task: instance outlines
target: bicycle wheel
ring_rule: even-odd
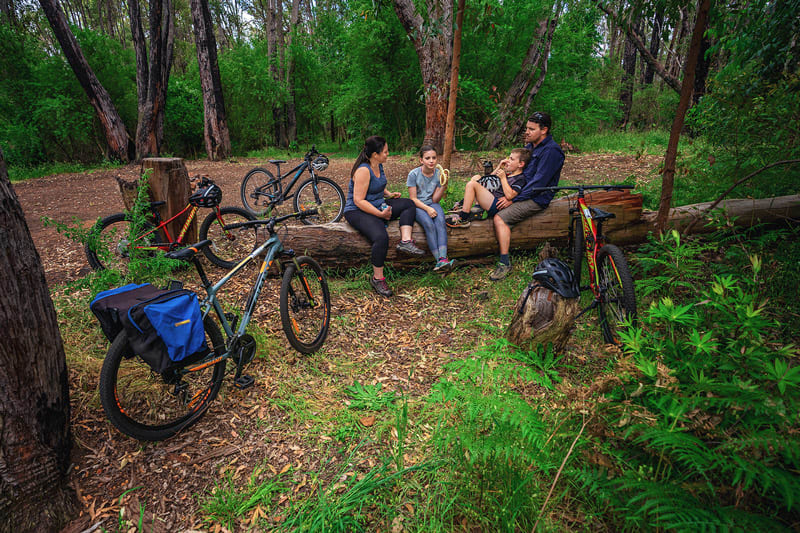
[[[131,222],[124,213],[119,213],[102,218],[91,231],[89,239],[84,247],[85,254],[90,265],[94,270],[113,269],[123,274],[127,274],[127,266],[130,260],[130,230]],[[140,244],[144,246],[152,244],[157,240],[156,233],[151,231],[155,228],[149,223],[145,223],[141,233],[147,234]]]
[[[599,311],[602,333],[606,342],[612,344],[619,344],[618,332],[625,327],[625,321],[636,322],[636,303],[634,285],[628,264],[622,251],[614,245],[604,245],[598,253],[597,265],[600,299]]]
[[[244,178],[240,187],[240,194],[243,205],[248,211],[254,215],[259,216],[264,214],[268,210],[270,203],[279,198],[280,194],[280,183],[271,172],[264,168],[256,167],[248,172]]]
[[[107,417],[118,430],[133,438],[153,441],[166,439],[199,420],[217,395],[224,376],[226,359],[204,366],[198,363],[194,371],[171,370],[161,374],[154,373],[138,356],[132,356],[128,345],[126,333],[122,331],[117,335],[105,358],[100,375],[99,392],[102,405]],[[222,356],[226,349],[218,325],[208,316],[204,321],[207,342],[214,347],[215,356]]]
[[[326,339],[330,323],[330,313],[331,305],[327,281],[320,265],[310,257],[302,256],[289,263],[283,276],[280,294],[280,308],[282,327],[291,345],[298,351],[305,354],[313,353],[320,348]]]
[[[582,272],[582,268],[585,252],[585,246],[582,219],[579,215],[572,218],[571,229],[571,245],[569,251],[569,255],[574,275],[576,280],[576,283],[580,288]]]
[[[211,239],[212,245],[203,248],[203,253],[214,265],[227,269],[232,268],[257,247],[257,230],[256,226],[243,227],[230,230],[226,229],[226,225],[244,222],[257,219],[252,214],[238,207],[221,207],[217,213],[216,208],[206,217],[201,226],[199,232],[200,240]]]
[[[317,177],[317,194],[315,194],[313,180],[310,178],[301,184],[294,197],[294,207],[296,212],[302,209],[317,208],[318,215],[300,219],[304,224],[313,225],[339,221],[342,218],[345,200],[344,192],[334,181],[324,177]]]

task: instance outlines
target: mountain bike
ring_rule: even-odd
[[[132,353],[124,330],[117,335],[106,355],[100,375],[100,398],[105,412],[112,424],[125,434],[141,440],[163,440],[198,421],[218,394],[225,374],[226,363],[230,359],[234,366],[233,383],[236,388],[247,389],[255,380],[242,372],[256,355],[256,341],[246,330],[254,312],[270,267],[276,263],[282,274],[279,304],[282,328],[292,347],[302,354],[313,353],[324,344],[330,325],[331,301],[326,277],[320,265],[309,256],[296,256],[292,250],[284,250],[275,228],[277,224],[291,218],[301,218],[317,215],[312,212],[301,212],[268,219],[244,222],[236,225],[251,228],[263,224],[269,233],[268,239],[214,284],[209,281],[197,254],[212,244],[206,239],[189,247],[166,253],[167,258],[193,262],[207,295],[201,302],[206,340],[212,351],[198,360],[191,356],[160,374],[154,373],[149,366]],[[217,292],[250,263],[263,255],[262,263],[240,315],[224,311]]]
[[[202,177],[197,189],[184,209],[163,221],[158,208],[167,203],[163,201],[149,203],[147,220],[131,234],[132,217],[127,213],[117,213],[101,219],[92,230],[84,249],[90,266],[95,270],[110,268],[124,271],[133,249],[152,253],[158,250],[166,252],[179,248],[183,244],[190,225],[200,207],[213,209],[199,227],[199,240],[210,240],[213,244],[202,251],[212,263],[222,268],[232,268],[257,245],[255,228],[239,227],[231,230],[230,225],[239,222],[255,220],[255,216],[240,207],[218,207],[221,200],[221,190],[210,178]],[[186,213],[186,221],[177,236],[172,237],[166,226]]]
[[[266,169],[259,167],[254,168],[247,173],[240,187],[240,194],[243,205],[251,213],[258,216],[273,212],[275,208],[292,197],[292,189],[305,171],[309,172],[309,178],[300,183],[293,197],[293,207],[296,212],[304,210],[315,209],[318,215],[301,219],[304,224],[312,225],[338,221],[342,218],[345,200],[343,190],[331,179],[316,175],[328,168],[328,158],[313,148],[305,154],[302,163],[282,175],[279,166],[287,162],[283,160],[269,160],[270,163],[276,166],[276,176]],[[293,172],[295,174],[284,188],[284,182]]]
[[[592,303],[579,314],[597,308],[602,332],[605,342],[619,344],[618,330],[636,321],[636,300],[633,280],[628,263],[621,249],[615,245],[607,243],[602,231],[603,221],[615,218],[615,214],[588,205],[585,196],[586,190],[620,190],[633,189],[632,185],[580,185],[578,186],[548,187],[540,190],[563,190],[578,191],[573,197],[576,206],[569,208],[570,218],[568,251],[576,281],[581,291],[590,290],[594,296]],[[588,267],[588,285],[581,286],[582,271],[584,259]]]

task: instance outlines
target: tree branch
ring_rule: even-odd
[[[670,75],[666,70],[665,66],[656,59],[645,45],[642,39],[630,25],[624,20],[620,19],[616,13],[599,0],[596,4],[599,9],[605,13],[617,24],[624,29],[625,32],[642,56],[642,57],[671,88],[680,94],[681,85],[678,79]]]

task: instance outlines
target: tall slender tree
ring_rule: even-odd
[[[657,228],[661,231],[665,230],[672,202],[676,161],[678,144],[685,119],[686,113],[690,105],[695,79],[695,71],[697,67],[702,46],[703,35],[707,29],[711,0],[699,0],[695,25],[685,67],[679,103],[672,126],[665,157],[660,201],[656,221]]]
[[[0,532],[25,532],[60,531],[77,509],[77,501],[67,482],[71,448],[69,389],[64,350],[53,305],[45,279],[44,270],[28,229],[20,204],[8,179],[4,157],[0,149],[0,248],[0,316],[0,403]]]
[[[64,13],[60,7],[57,0],[39,0],[41,5],[66,58],[88,98],[99,120],[109,148],[109,158],[123,162],[129,162],[135,157],[135,147],[128,134],[124,124],[108,92],[102,85],[88,63],[83,53],[67,23]]]
[[[408,36],[413,43],[418,56],[425,93],[426,121],[424,143],[433,145],[439,153],[443,152],[446,125],[449,78],[451,70],[453,26],[453,8],[452,1],[442,0],[428,0],[417,2],[416,6],[424,5],[426,9],[424,13],[417,9],[413,0],[394,0],[395,11]]]
[[[220,160],[229,157],[231,153],[230,136],[227,123],[221,80],[218,64],[216,41],[214,35],[213,24],[207,0],[191,0],[191,9],[194,25],[194,30],[204,109],[204,135],[207,154],[210,160]]]
[[[163,133],[169,74],[172,64],[174,37],[174,17],[170,0],[155,0],[150,3],[149,22],[149,37],[150,41],[149,56],[141,19],[139,0],[128,0],[132,37],[136,56],[137,72],[138,118],[136,137],[136,154],[137,160],[150,156],[160,155]]]
[[[486,138],[487,147],[495,148],[504,143],[518,140],[525,124],[525,120],[529,113],[534,99],[546,77],[552,41],[564,3],[560,0],[556,0],[552,7],[540,21],[519,71],[506,93],[504,98],[499,107]]]

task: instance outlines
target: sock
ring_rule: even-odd
[[[507,266],[510,266],[510,259],[509,254],[501,254],[499,258],[499,262]]]

